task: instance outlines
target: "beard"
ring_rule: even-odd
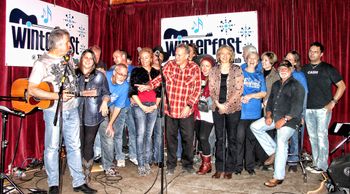
[[[279,76],[283,79],[285,79],[289,77],[291,75],[288,73],[279,73]]]

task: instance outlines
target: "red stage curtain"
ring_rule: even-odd
[[[37,158],[41,159],[43,157],[44,145],[44,124],[41,111],[36,111],[26,116],[23,120],[23,127],[20,136],[18,150],[15,157],[14,166],[28,165],[24,161],[28,158]],[[105,25],[108,8],[108,1],[104,0],[72,0],[68,1],[62,0],[47,0],[46,2],[52,3],[64,7],[89,15],[89,44],[90,46],[94,44],[102,45],[104,41],[103,39],[107,26]],[[12,82],[17,79],[29,77],[32,68],[22,67],[9,67],[5,66],[5,26],[6,0],[0,1],[1,15],[0,27],[2,32],[3,32],[0,38],[1,49],[0,60],[0,67],[2,71],[0,80],[0,96],[9,96]],[[8,145],[6,153],[6,162],[5,170],[12,159],[15,153],[15,144],[17,140],[20,123],[20,119],[11,115],[10,114],[7,129],[7,135]],[[0,105],[4,106],[11,107],[11,103],[3,102],[2,101]]]
[[[311,0],[307,1],[299,0],[266,0],[262,1],[250,0],[243,1],[239,0],[171,0],[167,1],[153,0],[143,3],[112,6],[108,8],[108,1],[96,0],[74,0],[70,1],[58,0],[45,0],[48,2],[72,9],[89,15],[89,44],[99,44],[103,50],[102,59],[107,62],[109,67],[112,63],[112,54],[114,50],[119,49],[125,50],[133,56],[135,62],[137,58],[136,47],[153,47],[160,44],[160,26],[161,18],[195,15],[246,11],[258,11],[259,53],[269,50],[274,51],[280,60],[286,52],[292,49],[298,50],[302,56],[302,63],[306,63],[309,44],[314,41],[321,41],[325,46],[324,60],[333,64],[342,73],[345,83],[349,86],[349,74],[350,50],[349,46],[350,36],[349,22],[350,18],[350,4],[348,0]],[[25,120],[15,164],[20,165],[25,158],[30,157],[41,158],[43,151],[43,134],[44,130],[41,111],[28,116]],[[31,68],[4,67],[4,49],[2,49],[0,66],[3,70],[3,75],[0,84],[0,95],[8,95],[12,81],[20,77],[28,77]],[[334,110],[332,122],[350,122],[349,109],[349,88]],[[10,118],[8,130],[9,146],[6,159],[8,163],[13,154],[15,139],[20,121],[16,118]],[[3,32],[5,31],[5,2],[1,0],[1,20],[0,24]],[[333,136],[329,138],[331,150],[341,138]],[[5,37],[4,33],[0,38],[1,46],[5,48]],[[306,149],[311,150],[307,136],[304,141]],[[350,145],[346,145],[346,151],[349,152]]]

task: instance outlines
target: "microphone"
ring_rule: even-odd
[[[143,49],[141,47],[137,47],[138,54],[141,50]]]
[[[71,49],[66,53],[67,54],[63,56],[65,62],[69,62],[70,59],[73,52],[73,50]]]
[[[157,50],[153,53],[158,57],[160,56],[160,52],[161,51]]]

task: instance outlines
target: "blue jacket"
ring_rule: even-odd
[[[94,69],[86,79],[80,70],[79,69],[77,73],[78,79],[78,85],[79,91],[97,89],[97,97],[78,97],[79,105],[79,111],[80,115],[81,125],[90,126],[94,126],[98,124],[103,121],[103,116],[99,111],[104,97],[109,96],[110,94],[106,77],[102,72],[95,70]]]

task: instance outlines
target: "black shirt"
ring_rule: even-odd
[[[286,116],[292,117],[292,119],[288,121],[285,125],[294,129],[300,124],[302,115],[303,107],[304,96],[305,92],[303,87],[297,80],[290,76],[282,85],[282,81],[276,81],[272,86],[271,93],[268,100],[266,110],[272,112],[272,117],[275,122]]]
[[[226,102],[227,90],[227,80],[228,74],[221,74],[220,90],[219,97],[219,103],[224,103]]]
[[[309,109],[321,109],[331,101],[333,97],[332,92],[332,84],[335,84],[342,80],[340,73],[331,65],[324,62],[322,62],[316,65],[307,64],[303,66],[302,71],[305,74],[307,81],[309,93],[308,92],[307,107]]]

